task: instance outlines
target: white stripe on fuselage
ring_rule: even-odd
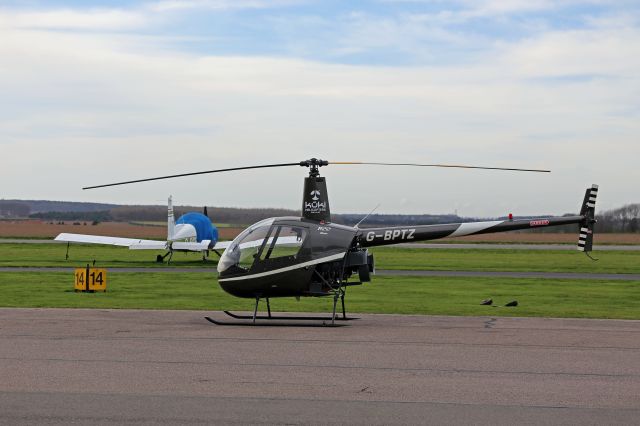
[[[488,222],[483,222],[463,223],[451,234],[446,237],[452,237],[468,235],[478,232],[502,223],[502,221],[486,221]]]
[[[240,276],[217,280],[220,282],[234,281],[250,279],[262,277],[276,274],[293,270],[326,262],[337,260],[345,257],[346,252],[333,255],[294,265],[274,270],[261,273]]]

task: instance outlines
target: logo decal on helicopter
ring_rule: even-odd
[[[305,202],[305,212],[313,213],[317,213],[326,212],[326,203],[322,202],[315,201],[311,202]]]
[[[319,226],[317,229],[320,233],[321,234],[326,235],[330,230],[331,232],[331,227],[323,226]]]
[[[320,200],[321,191],[317,190],[311,190],[310,194],[312,198],[312,202],[304,202],[304,210],[306,213],[317,214],[323,213],[327,211],[327,203]]]
[[[415,229],[396,229],[392,230],[387,230],[380,234],[376,234],[376,232],[368,232],[366,235],[366,241],[372,241],[377,238],[385,239],[383,240],[388,241],[392,241],[397,239],[404,240],[410,240],[414,238]]]

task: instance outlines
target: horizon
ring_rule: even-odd
[[[507,217],[511,213],[514,218],[542,217],[551,216],[559,216],[571,214],[577,214],[576,211],[559,212],[549,213],[517,214],[513,212],[509,212],[501,215],[489,216],[468,216],[460,215],[456,212],[420,213],[382,213],[374,212],[370,213],[360,212],[338,212],[332,211],[332,215],[343,216],[441,216],[451,216],[463,219],[490,219]],[[26,203],[33,202],[101,205],[110,206],[114,208],[121,207],[133,207],[166,208],[166,204],[120,204],[85,201],[47,200],[11,199],[0,198],[0,202],[4,201],[13,202],[21,202]],[[283,210],[294,213],[296,212],[300,213],[301,210],[291,209],[279,207],[242,207],[232,206],[210,205],[173,204],[174,209],[191,209],[195,211],[204,207],[211,209],[229,209],[250,210],[254,211],[261,210]],[[65,212],[74,213],[82,212],[89,213],[97,212],[103,210],[92,210],[82,211],[66,210],[62,211],[56,210],[47,210],[29,214],[52,213],[61,213]],[[632,205],[640,205],[640,203],[629,203],[606,210],[601,210],[599,214],[610,212],[622,208]]]

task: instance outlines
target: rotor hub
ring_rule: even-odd
[[[309,167],[309,177],[319,177],[319,167],[326,166],[330,165],[328,161],[314,158],[310,158],[312,159],[302,161],[299,163],[301,167]]]

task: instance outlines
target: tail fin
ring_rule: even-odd
[[[587,189],[581,209],[580,214],[584,218],[580,224],[580,234],[578,244],[578,250],[587,253],[592,252],[593,242],[593,238],[594,224],[596,223],[595,216],[595,206],[598,190],[598,185],[593,184],[592,187]]]
[[[175,221],[173,208],[172,201],[172,196],[169,196],[168,201],[168,209],[167,230],[168,234],[167,235],[167,241],[172,241],[173,237],[175,233]]]

